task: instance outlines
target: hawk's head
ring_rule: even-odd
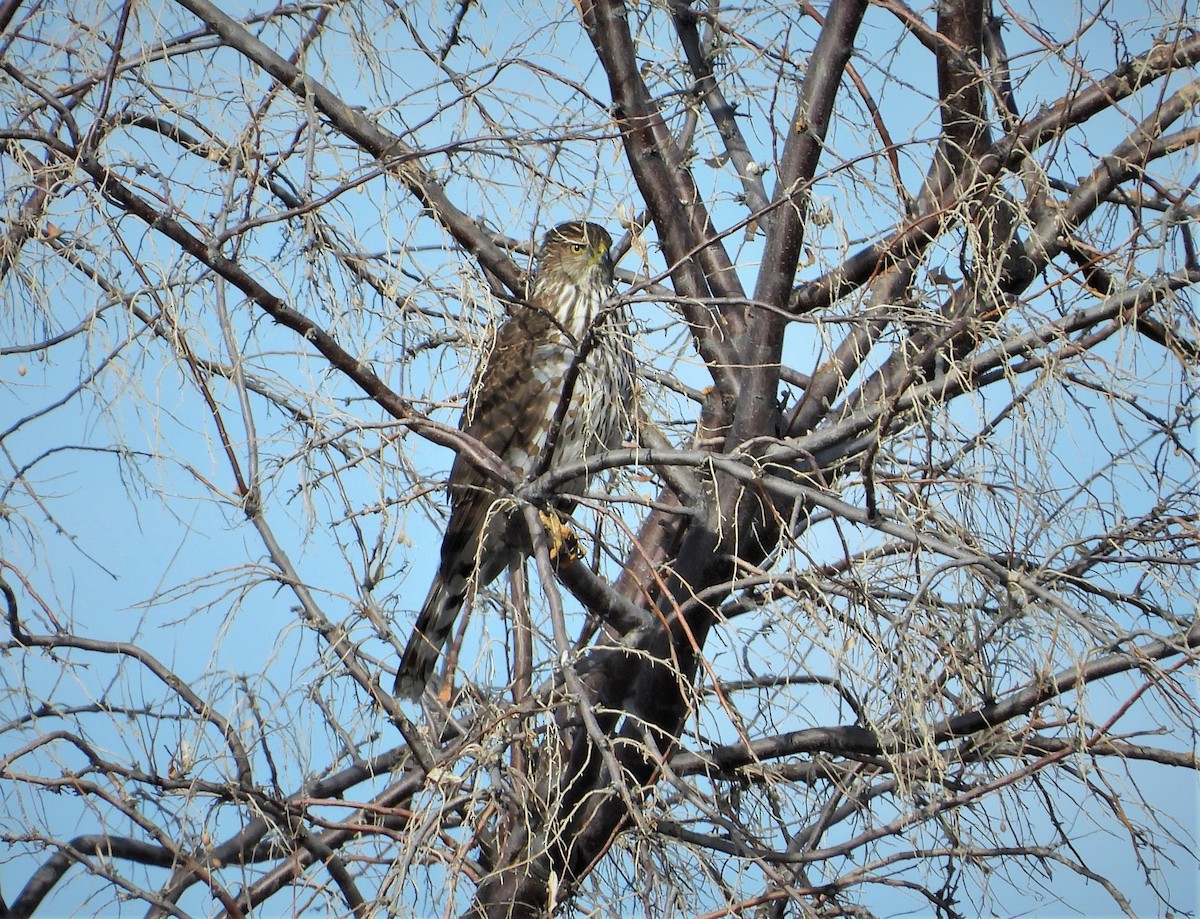
[[[601,300],[608,294],[613,278],[613,265],[610,254],[612,239],[606,230],[597,224],[583,221],[572,221],[559,225],[546,233],[539,250],[539,263],[536,287],[542,289],[572,287],[589,299],[597,298]]]

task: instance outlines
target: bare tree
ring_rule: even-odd
[[[320,0],[231,12],[205,0],[104,4],[11,0],[0,4],[3,336],[0,340],[4,635],[0,754],[0,915],[144,911],[145,915],[793,916],[1180,913],[1194,908],[1200,506],[1194,418],[1200,353],[1194,297],[1200,38],[1180,3],[864,0],[799,3],[368,4]],[[640,392],[625,446],[586,461],[598,478],[574,515],[582,557],[564,556],[538,513],[581,469],[555,468],[524,482],[456,423],[485,336],[526,293],[534,239],[556,221],[587,217],[617,234],[619,296],[636,318]],[[479,594],[446,651],[444,673],[419,706],[390,696],[398,655],[429,582],[446,506],[442,484],[454,452],[484,469],[527,521],[533,553],[526,567]]]

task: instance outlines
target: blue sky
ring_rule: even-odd
[[[247,415],[234,387],[220,377],[205,377],[241,469],[259,467],[268,524],[329,617],[346,623],[367,653],[392,666],[396,651],[361,610],[368,603],[394,622],[392,642],[402,642],[437,561],[441,480],[451,455],[397,428],[291,333],[272,326],[159,235],[126,218],[110,225],[84,186],[64,196],[47,218],[129,294],[119,303],[36,248],[7,281],[11,342],[35,342],[87,321],[87,332],[55,347],[0,355],[0,428],[9,474],[23,474],[4,493],[3,557],[28,578],[21,613],[40,632],[54,627],[35,597],[76,634],[140,644],[252,736],[267,721],[280,786],[286,790],[353,753],[377,753],[397,742],[347,683],[330,677],[327,652],[302,625],[258,535],[236,506],[234,476],[185,355],[241,362],[276,398],[249,397]],[[285,293],[413,403],[452,424],[479,340],[500,309],[473,265],[463,261],[400,184],[347,142],[304,150],[319,119],[285,95],[266,106],[267,80],[229,51],[148,63],[144,78],[193,103],[178,117],[195,131],[212,125],[229,145],[261,140],[248,126],[257,108],[278,177],[304,198],[347,187],[319,211],[322,246],[311,246],[319,225],[300,217],[247,231],[236,253],[270,288]],[[613,233],[640,205],[606,118],[607,90],[569,5],[483,6],[470,12],[465,42],[447,57],[456,74],[438,73],[419,49],[354,9],[341,9],[310,61],[309,71],[415,144],[462,146],[428,162],[463,209],[522,242],[561,219],[600,215]],[[45,656],[10,654],[0,662],[9,689],[0,721],[20,717],[28,701],[161,707],[163,718],[130,728],[121,716],[87,729],[116,757],[165,769],[171,758],[195,759],[197,773],[220,776],[230,768],[217,737],[188,717],[146,671],[99,655],[68,655],[69,668]],[[896,219],[881,160],[855,160],[875,138],[853,93],[846,93],[843,119],[831,134],[828,161],[854,164],[821,177],[814,200],[830,219],[812,228],[812,278]],[[915,192],[937,130],[932,67],[911,40],[897,44],[892,20],[878,8],[870,13],[857,63],[888,115],[906,185]],[[138,178],[150,192],[169,188],[174,205],[203,233],[273,213],[279,203],[147,132],[127,129],[107,140],[107,157],[148,164]],[[1098,399],[1069,404],[1050,392],[1005,436],[1049,448],[1048,491],[1072,488],[1137,437],[1129,415],[1106,416]],[[974,887],[995,890],[1014,915],[1053,915],[1042,898],[1060,894],[1081,916],[1110,913],[1113,902],[1095,885],[1059,870],[1040,893],[1027,894],[1024,879],[980,874]],[[744,89],[748,138],[766,163],[775,149],[771,134],[793,102],[768,93],[774,78],[751,70],[752,49],[730,45],[731,80]],[[658,364],[696,387],[707,382],[668,304],[638,303],[634,313]],[[0,807],[61,835],[95,831],[101,820],[76,798],[28,796],[5,783]],[[1062,67],[1011,29],[1020,100],[1030,111],[1060,94]],[[711,135],[700,137],[696,172],[720,226],[742,220],[737,184]],[[1140,793],[1159,799],[1195,840],[1196,783],[1183,772],[1130,766]],[[1190,406],[1192,380],[1169,358],[1149,352],[1147,407]],[[1067,172],[1145,114],[1133,103],[1081,132],[1056,166]],[[1138,872],[1125,846],[1100,830],[1085,832],[1079,849],[1094,868],[1118,881]],[[806,639],[815,671],[834,667],[833,654],[800,623],[789,621],[761,640],[764,662]],[[138,9],[130,47],[195,27],[180,9]],[[821,363],[838,325],[792,330],[788,357],[802,373]],[[478,615],[466,655],[479,655],[476,671],[503,681],[503,638]],[[979,427],[1011,394],[1002,386],[933,419],[946,429]],[[780,730],[848,719],[826,694],[801,694]],[[1195,908],[1195,862],[1182,852],[1178,866],[1166,869],[1179,908]],[[737,666],[741,637],[758,626],[738,621],[713,641],[720,666]],[[186,340],[155,340],[128,309],[174,316]],[[1084,45],[1088,65],[1105,72],[1120,54],[1098,25]],[[11,898],[39,859],[14,854],[0,861],[5,896]],[[339,246],[369,256],[379,289],[355,279],[334,255]],[[892,889],[863,894],[881,915],[920,914]],[[835,561],[842,549],[817,528],[799,551],[814,562]],[[663,267],[650,234],[619,266],[634,272]],[[54,746],[32,760],[51,773],[80,765],[77,750]],[[1128,336],[1099,353],[1093,372],[1130,367]],[[760,237],[729,246],[752,288]],[[414,10],[430,43],[447,31],[446,9]],[[188,821],[220,838],[236,818],[215,812]],[[121,105],[153,112],[158,100],[119,83]],[[1152,497],[1132,474],[1122,498],[1134,514]],[[1171,478],[1196,481],[1187,456],[1164,459]],[[1059,806],[1071,821],[1098,817],[1075,806],[1065,789]],[[53,73],[50,50],[25,48],[32,66]],[[62,913],[79,903],[78,879],[59,890]],[[808,21],[788,31],[790,49],[812,40]],[[453,347],[424,347],[463,327],[446,318],[470,320]],[[1014,451],[1013,480],[1024,481],[1035,465]],[[270,28],[262,39],[288,49],[297,37]],[[66,19],[44,25],[43,37],[68,39]],[[350,49],[370,36],[378,55],[356,58]],[[1024,317],[1057,309],[1052,289]],[[941,266],[958,277],[957,251],[947,245]],[[618,487],[650,496],[654,486],[634,479]],[[1142,890],[1137,911],[1157,912],[1157,900]],[[294,424],[287,406],[318,420],[316,425]],[[204,913],[209,904],[196,890],[188,908]],[[717,716],[707,727],[722,737],[731,727]],[[1007,523],[975,509],[997,533]],[[95,902],[109,915],[118,911],[103,893]],[[5,183],[21,173],[4,159]],[[256,713],[251,698],[278,708]],[[164,811],[195,806],[163,800]],[[878,537],[851,531],[863,545]]]

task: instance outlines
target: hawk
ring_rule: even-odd
[[[604,228],[594,223],[573,220],[547,232],[538,251],[538,270],[527,302],[519,304],[492,337],[474,377],[460,424],[461,431],[485,444],[523,478],[569,464],[618,446],[627,427],[634,387],[628,313],[623,306],[605,306],[613,291],[612,239]],[[451,513],[441,548],[440,565],[404,652],[394,689],[397,695],[415,699],[423,692],[439,655],[470,590],[486,586],[527,551],[528,535],[520,536],[521,522],[508,495],[461,455],[454,462],[449,481]],[[560,486],[568,494],[581,494],[588,482],[584,476]],[[557,505],[568,513],[574,502],[562,497]],[[547,442],[557,420],[558,432],[552,445]]]

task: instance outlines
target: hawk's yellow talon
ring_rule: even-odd
[[[559,512],[542,510],[538,512],[550,543],[549,550],[550,560],[556,568],[572,564],[582,559],[583,553],[578,537],[570,526],[566,517]]]

